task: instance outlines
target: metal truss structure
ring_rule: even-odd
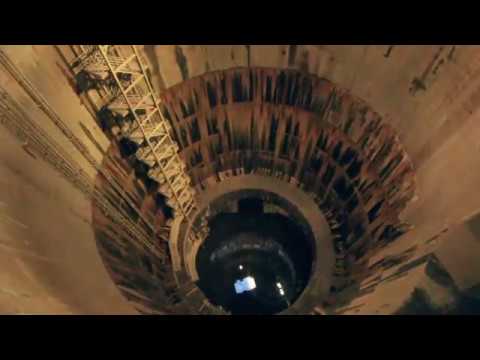
[[[160,108],[158,99],[148,76],[148,69],[134,45],[76,45],[74,50],[78,55],[71,63],[71,68],[75,74],[86,73],[92,78],[97,80],[96,88],[105,93],[103,109],[105,108],[117,118],[122,119],[121,131],[123,136],[136,143],[139,147],[136,153],[137,158],[149,166],[148,176],[159,183],[159,191],[167,198],[166,202],[173,210],[174,217],[180,216],[187,222],[193,221],[192,216],[196,207],[195,190],[190,184],[191,180],[185,169],[185,164],[178,154],[179,148],[171,135],[171,125],[164,117]],[[202,226],[187,236],[190,242],[205,238],[208,232],[207,224],[202,221]]]

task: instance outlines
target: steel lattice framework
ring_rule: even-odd
[[[196,208],[195,189],[190,185],[191,181],[185,170],[185,164],[178,154],[179,148],[170,134],[171,126],[163,115],[159,105],[159,101],[147,74],[147,66],[142,59],[134,45],[129,46],[113,45],[79,45],[80,55],[70,64],[73,71],[77,74],[81,71],[85,71],[99,79],[108,79],[108,86],[102,86],[106,94],[105,105],[111,111],[122,116],[129,116],[134,118],[132,123],[125,123],[122,129],[123,135],[140,146],[136,154],[137,158],[147,164],[150,168],[148,175],[160,184],[159,190],[167,199],[167,203],[174,211],[174,217],[180,216],[187,222],[192,221],[191,216]],[[203,223],[188,237],[191,242],[205,237],[208,231],[207,224]]]

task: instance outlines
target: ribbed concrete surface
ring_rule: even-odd
[[[91,204],[65,180],[43,162],[28,155],[10,135],[0,126],[0,314],[32,313],[37,314],[134,314],[134,310],[123,298],[108,274],[97,251],[94,235],[90,224]]]

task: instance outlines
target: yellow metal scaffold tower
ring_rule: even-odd
[[[160,184],[159,190],[167,199],[167,203],[174,211],[174,217],[181,216],[188,222],[194,221],[190,218],[196,207],[194,190],[190,183],[190,179],[185,170],[185,164],[178,154],[179,147],[170,135],[171,127],[163,115],[159,105],[159,101],[147,74],[147,68],[134,45],[77,45],[80,55],[70,64],[77,75],[81,71],[85,71],[99,79],[104,80],[108,79],[108,85],[103,88],[107,95],[106,105],[111,112],[123,116],[130,116],[134,121],[124,123],[121,130],[124,136],[141,146],[136,153],[137,158],[147,164],[150,168],[148,175]],[[196,229],[195,234],[189,234],[189,240],[193,242],[195,237],[204,238],[208,230],[205,225]]]

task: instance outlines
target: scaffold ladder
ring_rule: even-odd
[[[81,56],[75,61],[79,69],[98,74],[102,78],[109,78],[115,81],[118,90],[108,105],[110,110],[119,114],[133,116],[135,122],[127,134],[128,139],[144,146],[137,151],[137,158],[150,166],[149,176],[160,184],[160,192],[167,197],[167,204],[174,209],[174,215],[180,214],[188,219],[191,211],[195,206],[194,190],[190,185],[190,180],[185,171],[185,165],[178,154],[178,146],[170,135],[171,126],[161,112],[158,101],[146,72],[147,67],[141,59],[135,46],[97,45],[82,46],[85,55]]]
[[[147,66],[143,61],[134,45],[127,46],[115,45],[80,45],[80,54],[71,64],[74,72],[86,71],[100,79],[108,79],[117,86],[114,92],[111,88],[105,89],[109,97],[107,104],[109,110],[122,116],[130,116],[134,120],[124,133],[126,137],[140,146],[136,153],[137,158],[147,164],[150,168],[148,175],[159,183],[159,190],[167,199],[167,203],[174,211],[174,217],[181,215],[188,222],[192,222],[191,216],[196,206],[194,188],[190,185],[191,181],[185,170],[185,164],[178,154],[179,148],[170,135],[171,127],[163,115],[156,95],[147,73]],[[205,222],[201,229],[196,229],[195,234],[189,234],[189,240],[194,241],[196,236],[204,238],[208,232]]]

